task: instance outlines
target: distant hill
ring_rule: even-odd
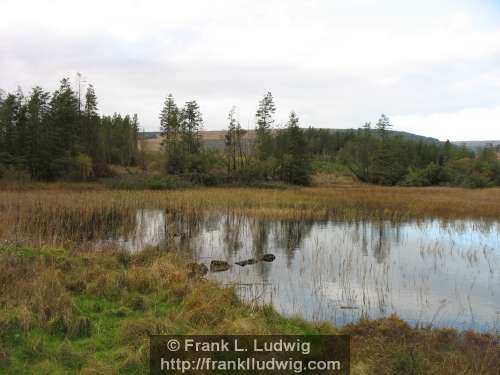
[[[221,149],[224,147],[225,138],[226,131],[222,130],[216,131],[205,131],[201,132],[202,139],[205,145],[212,148]],[[142,133],[140,139],[144,133],[145,145],[147,150],[154,151],[159,150],[162,140],[159,132],[146,132]],[[417,141],[421,141],[429,143],[439,143],[440,141],[435,138],[422,136],[407,132],[399,131],[392,131],[389,133],[393,136],[400,136],[405,139],[409,139]],[[251,130],[247,132],[246,139],[250,141],[255,138],[255,130]],[[338,132],[346,132],[358,129],[326,129],[333,133]],[[371,131],[375,133],[376,129]]]
[[[500,140],[492,140],[490,141],[462,141],[452,142],[455,144],[459,146],[465,145],[468,148],[475,150],[489,146],[500,147]]]

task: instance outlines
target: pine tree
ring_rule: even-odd
[[[48,143],[50,139],[48,119],[50,109],[48,105],[50,94],[39,87],[35,87],[28,99],[27,106],[27,133],[26,137],[27,147],[27,152],[26,167],[34,179],[45,179],[50,173],[50,159],[51,155],[48,151]]]
[[[195,100],[186,103],[181,112],[181,128],[183,144],[184,144],[189,155],[195,155],[200,153],[201,149],[201,131],[203,127],[203,121],[199,106]]]
[[[260,102],[256,115],[256,149],[258,158],[262,160],[267,159],[272,153],[271,147],[272,139],[272,129],[274,122],[273,116],[276,110],[272,94],[269,91]]]
[[[225,149],[227,168],[227,173],[229,177],[232,177],[237,167],[237,136],[236,132],[239,124],[235,117],[235,107],[233,107],[228,115],[228,129],[225,136]]]
[[[96,158],[95,147],[98,141],[99,118],[97,104],[97,98],[93,86],[89,84],[85,97],[85,104],[82,116],[81,117],[81,140],[83,144],[85,153],[89,155],[94,159]]]
[[[67,164],[69,157],[76,155],[81,146],[79,136],[79,123],[78,118],[79,114],[78,103],[78,99],[75,94],[70,85],[69,79],[64,78],[61,82],[59,87],[52,96],[50,103],[51,110],[50,113],[50,152],[54,160],[51,177],[58,177],[64,175],[65,171],[65,164]]]
[[[19,104],[16,95],[12,94],[8,94],[4,101],[3,101],[0,113],[0,139],[1,143],[0,154],[0,163],[8,165],[14,163],[16,155],[15,150],[16,126],[17,116]]]
[[[238,120],[236,124],[235,135],[235,148],[238,156],[237,160],[237,164],[239,164],[239,168],[240,170],[244,167],[246,156],[245,158],[244,141],[244,137],[247,132],[241,126],[241,124]]]
[[[131,134],[129,144],[131,159],[131,165],[136,165],[140,162],[139,161],[138,140],[139,128],[140,125],[137,113],[135,113],[132,117],[131,127],[130,132]]]
[[[299,126],[299,119],[293,110],[290,114],[285,132],[286,148],[284,159],[283,172],[282,171],[283,180],[289,183],[305,185],[309,183],[309,179],[310,167],[308,158],[306,152],[306,143],[304,133]]]
[[[179,110],[175,102],[172,94],[169,94],[164,103],[164,105],[159,117],[160,119],[160,131],[162,136],[165,137],[164,142],[168,145],[169,142],[176,141],[178,140],[179,132]]]
[[[389,118],[384,114],[382,114],[376,125],[376,128],[380,136],[384,139],[385,139],[388,133],[388,131],[393,127],[390,123]]]
[[[160,114],[160,126],[161,134],[164,138],[162,142],[165,152],[167,173],[175,174],[179,174],[183,173],[185,162],[183,145],[181,143],[181,132],[180,113],[172,94],[169,94],[164,103],[164,106]]]

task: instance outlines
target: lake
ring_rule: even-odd
[[[186,251],[198,262],[209,265],[212,260],[226,260],[233,266],[225,272],[211,272],[206,276],[225,285],[234,286],[239,296],[251,304],[271,303],[277,310],[287,315],[297,315],[309,320],[327,320],[341,326],[364,317],[375,318],[395,314],[416,326],[450,327],[491,332],[498,332],[500,325],[500,221],[465,220],[445,221],[433,219],[399,223],[384,221],[341,222],[337,221],[273,221],[234,215],[205,215],[190,217],[150,209],[138,211],[132,221],[135,225],[127,234],[111,235],[104,240],[135,253],[148,246],[159,246],[166,249],[173,243],[181,251]],[[253,258],[258,258],[267,253],[275,254],[276,258],[273,262],[260,262],[242,267],[233,262]]]

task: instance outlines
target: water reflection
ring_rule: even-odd
[[[241,298],[254,303],[271,303],[280,311],[287,314],[299,314],[310,320],[329,320],[340,326],[364,316],[375,318],[395,313],[416,325],[451,326],[462,329],[493,330],[497,328],[500,311],[500,239],[498,222],[464,221],[445,222],[434,220],[395,224],[387,221],[377,222],[337,222],[271,221],[232,215],[223,216],[215,215],[184,216],[157,210],[142,210],[137,213],[135,230],[117,240],[130,251],[138,251],[148,245],[167,247],[174,243],[184,251],[189,251],[196,260],[207,264],[213,259],[223,259],[233,263],[240,260],[260,257],[266,253],[276,254],[276,260],[272,263],[263,262],[243,267],[235,265],[227,272],[209,274],[209,277],[229,285],[236,285]]]

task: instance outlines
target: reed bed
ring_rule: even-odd
[[[85,214],[96,211],[113,209],[126,210],[141,208],[151,208],[181,211],[187,213],[218,210],[231,211],[257,217],[267,217],[277,219],[296,219],[355,218],[359,216],[392,219],[420,218],[424,217],[457,218],[498,218],[500,214],[500,188],[470,190],[457,188],[403,188],[360,185],[326,188],[257,189],[251,188],[198,188],[174,191],[130,191],[68,188],[60,185],[35,185],[34,188],[24,191],[0,189],[0,209],[2,213],[11,213],[19,210],[20,214],[36,210],[42,210],[49,213],[63,208],[70,211],[77,211]]]
[[[393,188],[358,185],[321,188],[258,189],[252,188],[199,188],[175,191],[137,191],[105,190],[99,185],[82,185],[38,184],[21,190],[3,187],[0,191],[0,239],[27,243],[67,245],[76,241],[85,242],[103,234],[119,236],[134,227],[133,216],[138,209],[158,209],[194,218],[207,214],[219,214],[242,215],[263,219],[272,219],[302,221],[331,219],[349,221],[365,219],[399,221],[425,219],[431,217],[452,220],[462,218],[496,219],[500,217],[500,189],[469,190],[454,188]]]

